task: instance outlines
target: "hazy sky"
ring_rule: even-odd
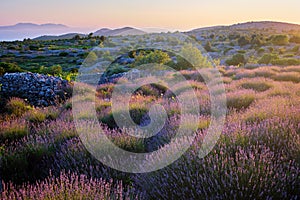
[[[300,23],[300,0],[197,0],[153,0],[149,1],[143,0],[2,0],[0,4],[1,11],[0,14],[0,25],[9,25],[21,22],[46,23],[60,23],[75,27],[109,27],[113,28],[126,26],[143,27],[156,27],[183,30],[188,30],[193,28],[212,25],[229,24],[240,22],[266,20],[283,21],[285,22]]]

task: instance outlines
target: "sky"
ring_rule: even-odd
[[[205,0],[139,0],[2,0],[0,4],[1,11],[0,14],[0,26],[11,25],[21,22],[28,22],[41,24],[44,23],[58,23],[67,25],[73,27],[81,27],[98,28],[105,27],[112,28],[128,26],[144,28],[148,27],[165,28],[171,30],[190,30],[196,28],[215,25],[227,25],[241,22],[256,21],[280,21],[300,24],[300,0]]]

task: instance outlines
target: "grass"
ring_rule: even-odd
[[[40,110],[34,110],[30,112],[29,112],[26,117],[29,122],[34,123],[40,123],[44,122],[47,118],[47,114]]]
[[[6,106],[6,108],[9,114],[11,114],[13,116],[19,117],[26,113],[27,111],[31,110],[31,108],[23,99],[12,97],[8,102]]]

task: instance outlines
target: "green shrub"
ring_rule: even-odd
[[[275,45],[287,45],[289,42],[289,37],[286,35],[275,35],[271,37],[271,42]]]
[[[13,97],[13,98],[10,99],[6,105],[6,108],[9,114],[13,115],[17,117],[19,117],[21,116],[29,110],[33,109],[28,105],[26,103],[23,99]]]
[[[243,54],[236,54],[232,56],[232,58],[225,61],[227,65],[233,65],[235,66],[242,65],[246,64],[246,60]]]
[[[294,54],[287,54],[282,57],[286,58],[291,58],[295,56]]]
[[[123,73],[124,72],[128,72],[129,70],[130,69],[124,66],[116,65],[112,65],[110,66],[109,67],[105,73],[106,76],[111,76],[115,74]]]
[[[299,52],[300,46],[298,45],[296,46],[295,46],[291,49],[291,53],[292,52],[296,53]]]
[[[277,59],[279,59],[279,56],[276,54],[264,54],[258,61],[259,64],[270,64],[272,60]]]
[[[54,65],[56,66],[47,67],[41,66],[39,69],[39,73],[52,75],[55,76],[61,75],[63,71],[61,66],[59,65]]]
[[[0,62],[0,76],[1,76],[6,73],[13,73],[18,72],[22,72],[25,70],[23,70],[17,65],[13,63]]]
[[[160,50],[156,50],[148,52],[146,51],[140,51],[138,55],[138,56],[135,57],[135,65],[137,66],[145,64],[157,63],[158,64],[165,64],[171,61],[171,60],[168,54],[167,53]]]
[[[239,46],[243,46],[247,45],[251,43],[250,38],[246,37],[247,36],[243,36],[238,39],[238,44]]]
[[[279,59],[275,59],[270,62],[274,65],[283,66],[298,65],[300,64],[300,60],[299,59],[289,58],[283,58]]]

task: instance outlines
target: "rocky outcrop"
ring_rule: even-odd
[[[54,105],[58,102],[63,101],[71,95],[71,87],[67,80],[61,80],[63,79],[56,77],[39,74],[27,72],[28,73],[8,73],[3,75],[0,79],[0,94],[2,98],[18,97],[27,100],[31,105],[38,106],[47,106]]]

